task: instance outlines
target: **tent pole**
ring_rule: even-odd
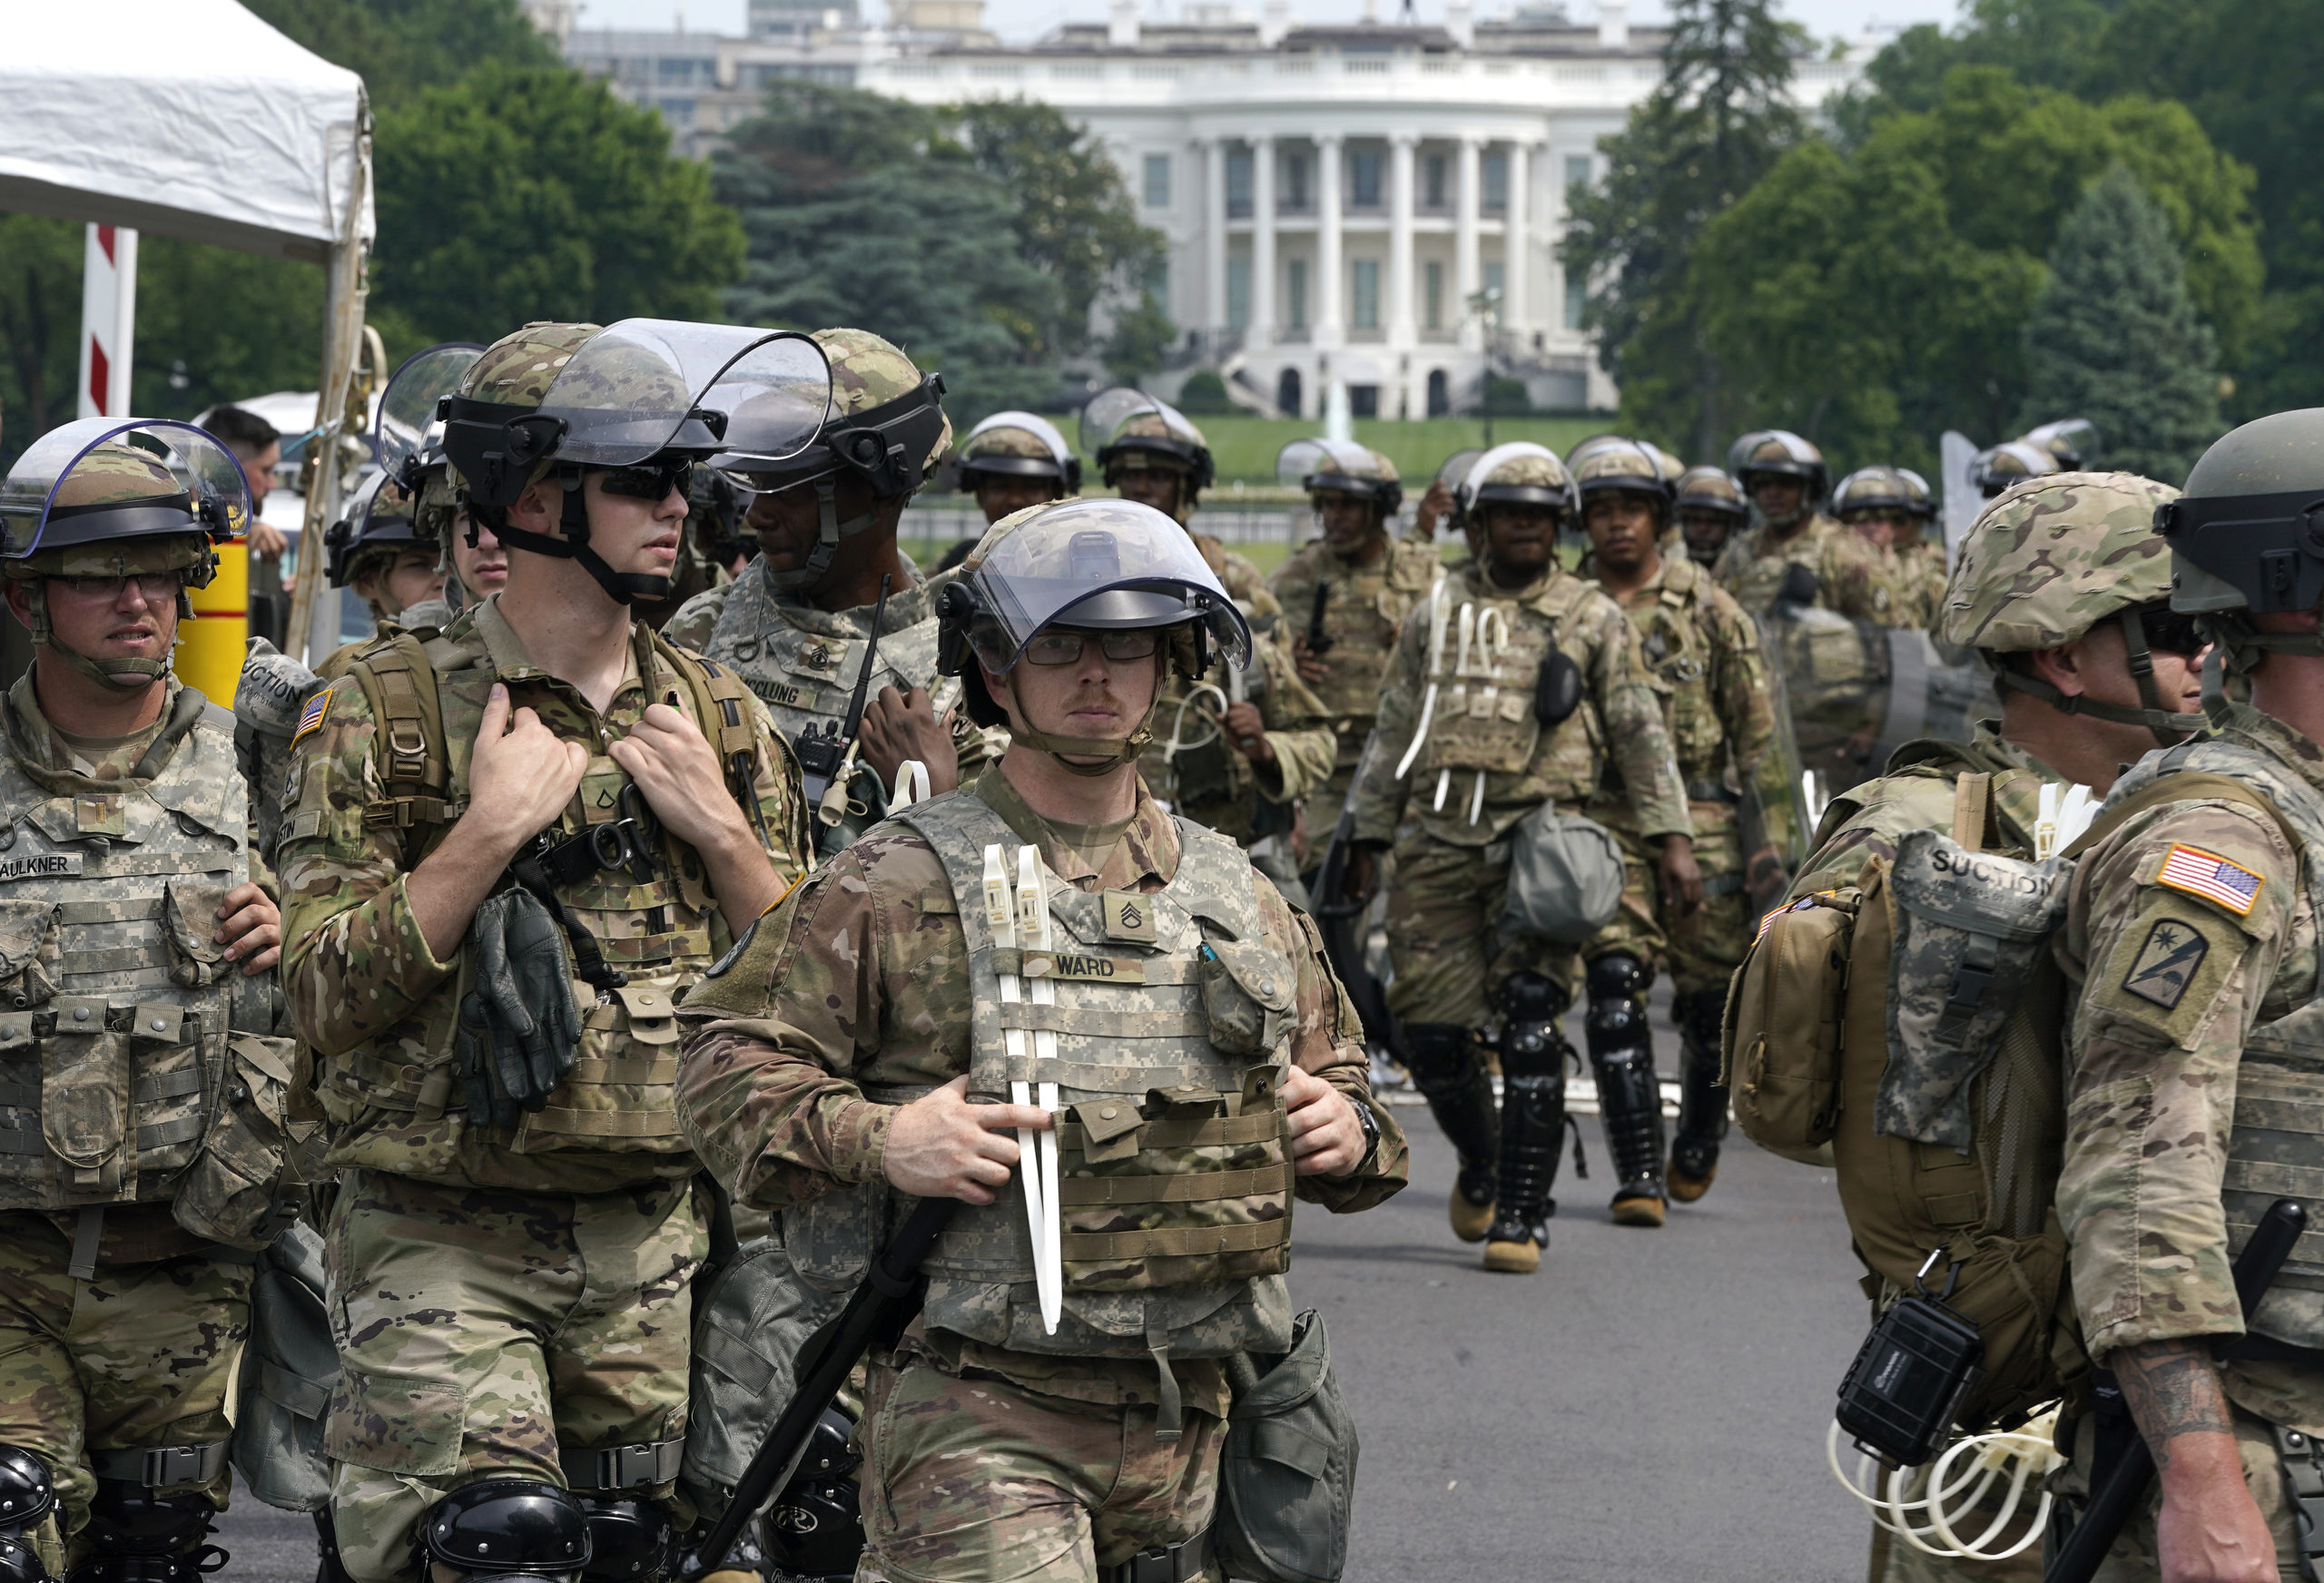
[[[290,648],[314,664],[337,645],[337,601],[327,596],[323,534],[340,515],[342,495],[341,437],[359,433],[368,426],[369,411],[350,412],[350,399],[363,336],[368,283],[366,245],[359,228],[372,176],[371,118],[366,103],[357,123],[354,173],[341,231],[329,261],[321,373],[318,389],[317,431],[308,443],[304,472],[304,518],[288,634]]]

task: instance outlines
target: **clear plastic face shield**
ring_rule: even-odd
[[[474,343],[442,343],[413,355],[398,369],[382,395],[374,437],[375,448],[383,472],[409,489],[417,489],[419,470],[442,459],[443,424],[439,410],[443,398],[452,393],[485,349]]]
[[[976,440],[982,435],[999,429],[1016,429],[1033,434],[1047,448],[1061,477],[1075,455],[1061,433],[1051,421],[1036,414],[1017,410],[1005,410],[992,414],[973,428],[959,447],[963,458],[973,458],[976,466],[989,469],[1013,460],[1031,461],[1037,458],[1004,457],[977,457]]]
[[[1456,488],[1456,500],[1463,513],[1473,512],[1492,474],[1510,462],[1527,457],[1546,459],[1561,483],[1559,487],[1537,486],[1528,487],[1523,494],[1512,493],[1506,497],[1529,503],[1549,505],[1564,511],[1571,508],[1571,482],[1561,459],[1545,447],[1528,441],[1507,442],[1479,454]]]
[[[1051,624],[1096,631],[1147,629],[1198,620],[1231,666],[1243,669],[1250,661],[1252,639],[1247,623],[1187,536],[1170,517],[1149,507],[1110,498],[1061,502],[1013,529],[969,575],[981,610],[969,630],[970,644],[986,668],[999,674],[1012,669],[1034,635]]]
[[[2072,418],[2040,425],[2020,438],[2024,441],[2050,452],[2059,464],[2061,470],[2077,470],[2088,467],[2096,458],[2102,441],[2097,427],[2088,418]]]
[[[1279,486],[1312,492],[1334,490],[1354,494],[1369,494],[1377,487],[1376,467],[1367,448],[1351,442],[1315,438],[1292,440],[1278,454],[1276,470]]]
[[[1119,430],[1134,418],[1158,415],[1171,437],[1189,447],[1200,447],[1205,444],[1197,429],[1176,408],[1139,389],[1118,386],[1102,392],[1083,408],[1078,426],[1082,450],[1093,456],[1113,444]]]
[[[215,544],[242,537],[251,516],[247,481],[237,459],[214,438],[185,422],[92,418],[64,426],[43,437],[25,451],[0,486],[0,557],[25,557],[43,546],[201,530]]]

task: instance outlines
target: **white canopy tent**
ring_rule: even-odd
[[[342,422],[363,324],[364,259],[374,233],[369,113],[362,79],[309,53],[231,0],[79,0],[78,5],[12,5],[0,56],[0,209],[141,230],[326,265],[330,275],[321,346],[320,424],[333,428]],[[314,543],[339,506],[339,469],[326,466],[307,491],[307,524]],[[305,634],[312,584],[302,569],[292,632]],[[314,455],[336,456],[337,446],[316,445]]]

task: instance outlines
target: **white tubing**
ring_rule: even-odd
[[[1876,1523],[1919,1551],[1942,1558],[1998,1561],[2024,1553],[2043,1536],[2051,1507],[2045,1477],[2063,1462],[2053,1445],[2056,1407],[2014,1430],[1959,1438],[1929,1465],[1886,1470],[1870,1454],[1860,1454],[1855,1478],[1842,1468],[1839,1453],[1844,1431],[1835,1421],[1827,1432],[1827,1461],[1837,1480],[1870,1510]],[[1954,1525],[1971,1517],[2004,1477],[2008,1481],[1993,1516],[1973,1539],[1963,1539]],[[2030,1512],[2024,1509],[2029,1486],[2041,1490]],[[2014,1542],[2001,1543],[2020,1520],[2026,1526]]]

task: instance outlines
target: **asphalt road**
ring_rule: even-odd
[[[1349,1583],[1852,1583],[1862,1577],[1868,1521],[1827,1471],[1822,1447],[1836,1385],[1864,1332],[1864,1310],[1828,1174],[1781,1162],[1735,1136],[1711,1195],[1655,1232],[1613,1226],[1604,1212],[1611,1183],[1595,1120],[1582,1121],[1592,1175],[1578,1184],[1567,1159],[1549,1255],[1534,1278],[1490,1275],[1445,1227],[1452,1156],[1422,1108],[1400,1108],[1414,1148],[1413,1185],[1377,1211],[1341,1218],[1311,1211],[1298,1220],[1292,1287],[1297,1303],[1322,1310],[1363,1445]],[[263,1509],[243,1494],[221,1528],[231,1579],[309,1583],[314,1557],[310,1519]]]

